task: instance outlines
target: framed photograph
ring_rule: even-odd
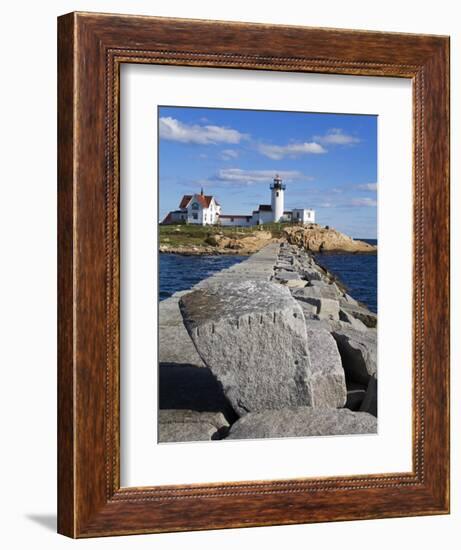
[[[58,532],[74,538],[449,513],[449,37],[71,12],[58,19],[58,272]]]

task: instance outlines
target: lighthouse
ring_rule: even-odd
[[[271,192],[271,203],[273,219],[274,222],[279,222],[284,215],[284,191],[286,187],[283,183],[278,173],[270,186]]]
[[[271,194],[271,204],[261,204],[250,214],[222,214],[220,205],[213,195],[205,195],[202,187],[200,194],[183,195],[177,210],[169,212],[161,224],[185,223],[190,224],[232,226],[250,227],[277,222],[297,224],[315,224],[315,210],[301,207],[295,208],[288,211],[284,210],[284,192],[286,187],[278,173],[270,184]]]

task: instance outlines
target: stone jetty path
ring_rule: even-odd
[[[179,292],[159,303],[159,442],[165,442],[374,433],[377,429],[377,316],[348,295],[341,283],[316,263],[312,255],[298,246],[283,242],[270,244],[240,263],[213,275],[186,291]]]

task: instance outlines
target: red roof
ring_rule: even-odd
[[[179,208],[186,208],[188,204],[192,197],[192,195],[184,195],[179,205]]]
[[[203,206],[201,207],[208,208],[210,205],[211,201],[214,197],[210,195],[196,195],[198,202]],[[179,208],[186,208],[193,196],[191,195],[184,195],[179,205]],[[219,204],[215,201],[217,205]]]
[[[165,217],[161,223],[164,224],[168,224],[172,223],[172,214],[170,211]]]
[[[211,201],[213,198],[213,196],[209,195],[199,195],[198,198],[202,205],[207,208],[210,206]]]

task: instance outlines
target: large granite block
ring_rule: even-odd
[[[280,270],[276,272],[275,277],[278,281],[282,282],[286,282],[292,280],[300,280],[301,278],[298,273],[297,273],[293,271]]]
[[[364,323],[354,316],[349,313],[348,311],[341,308],[339,314],[339,319],[345,323],[349,324],[352,329],[360,331],[368,331],[367,327]]]
[[[339,300],[339,293],[335,285],[317,286],[313,286],[309,285],[300,290],[293,291],[293,297],[299,300],[306,301],[310,299],[318,299],[322,298]]]
[[[315,306],[318,310],[316,312],[320,319],[339,320],[339,304],[338,300],[327,298],[305,298],[305,301],[310,304]]]
[[[287,408],[279,410],[251,413],[241,418],[232,426],[226,439],[247,439],[293,437],[360,434],[372,434],[377,432],[377,421],[375,417],[365,412],[354,412],[347,409],[337,409],[301,407],[297,408]]]
[[[358,320],[363,323],[366,327],[371,328],[377,328],[377,315],[369,310],[365,308],[358,306],[354,306],[346,302],[341,305],[341,308],[350,315],[351,315]]]
[[[311,366],[311,384],[312,406],[331,407],[335,408],[344,406],[347,399],[347,391],[345,378],[345,374],[336,342],[329,332],[323,328],[314,330],[307,328],[308,347],[310,356]]]
[[[180,298],[180,307],[185,326],[200,356],[222,385],[225,394],[239,415],[254,411],[311,404],[310,364],[303,313],[299,305],[292,297],[288,289],[278,284],[259,281],[246,281],[226,284],[194,291]]]
[[[222,413],[202,412],[187,410],[160,410],[158,421],[158,438],[160,443],[171,442],[204,441],[210,441],[216,439],[221,439],[222,435],[226,435],[229,425]]]

